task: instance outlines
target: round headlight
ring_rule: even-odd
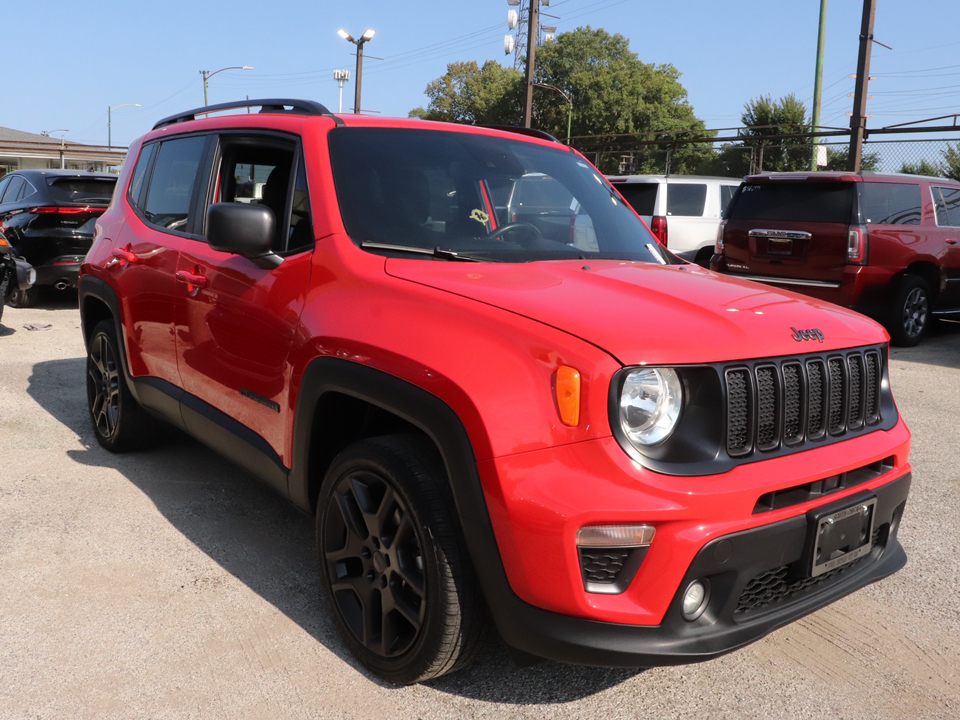
[[[682,387],[677,372],[668,368],[641,368],[630,372],[626,377],[622,387],[620,399],[620,421],[623,432],[633,444],[643,446],[652,445],[662,441],[670,435],[676,425],[680,415],[682,404]]]

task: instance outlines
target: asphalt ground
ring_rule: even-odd
[[[345,653],[320,599],[311,523],[258,481],[192,440],[178,434],[150,452],[114,456],[98,447],[88,422],[84,381],[84,354],[75,294],[45,296],[37,309],[5,308],[0,333],[0,718],[39,720],[66,718],[271,718],[826,718],[960,718],[960,521],[960,473],[955,453],[960,444],[960,325],[945,323],[921,347],[892,351],[892,381],[899,406],[913,432],[914,483],[900,535],[910,560],[904,570],[733,654],[702,664],[640,671],[588,668],[549,663],[516,668],[502,643],[494,640],[471,669],[426,684],[397,689],[371,678]]]

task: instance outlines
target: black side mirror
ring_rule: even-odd
[[[229,202],[211,204],[207,210],[207,239],[210,246],[216,250],[239,255],[252,261],[261,268],[268,269],[279,266],[284,259],[271,251],[276,221],[272,210],[264,205]]]

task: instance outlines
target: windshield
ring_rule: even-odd
[[[520,262],[574,258],[604,258],[663,263],[681,262],[662,250],[633,211],[622,202],[603,177],[578,155],[562,147],[546,147],[519,139],[438,130],[362,128],[337,128],[330,133],[331,160],[344,227],[354,242],[374,252],[418,254],[435,258]],[[453,252],[424,253],[424,249]]]

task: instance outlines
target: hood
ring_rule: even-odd
[[[386,261],[386,271],[393,276],[486,303],[563,330],[605,350],[623,364],[689,364],[790,355],[886,342],[887,336],[881,326],[858,313],[777,288],[717,274],[694,265],[665,266],[612,260],[539,262],[524,264],[465,264],[391,258]]]

